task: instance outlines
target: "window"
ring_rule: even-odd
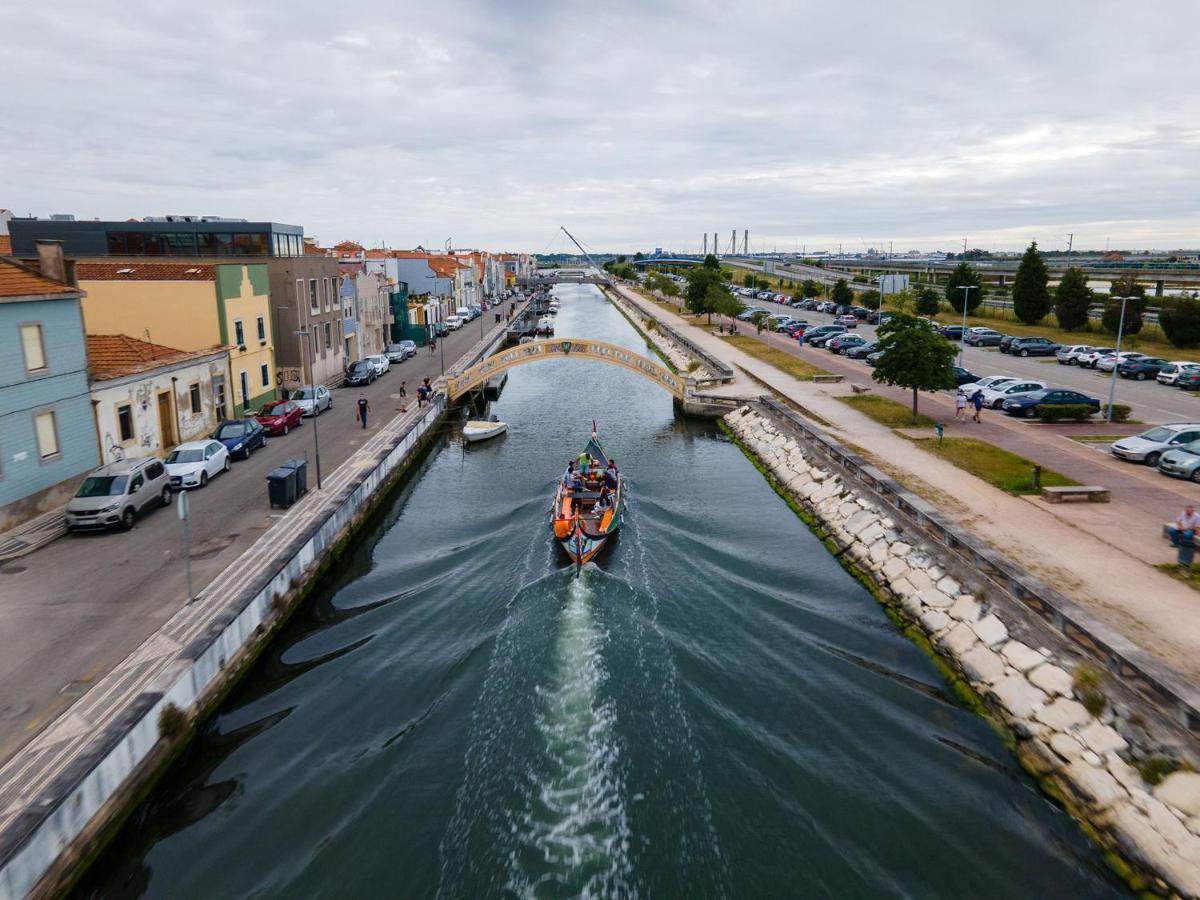
[[[324,324],[325,346],[325,350],[329,350],[331,347],[331,340],[332,334],[331,323],[327,322]]]
[[[239,319],[234,321],[235,335],[235,344],[244,348],[245,342],[243,321]]]
[[[191,413],[196,414],[201,413],[202,409],[201,390],[198,382],[190,385],[189,389],[190,405]]]
[[[47,368],[41,323],[25,323],[20,325],[21,338],[27,372],[31,374],[41,372]]]
[[[333,279],[331,278],[324,279],[325,287],[325,303],[324,307],[326,312],[330,311],[333,302],[334,286]]]
[[[270,379],[269,368],[267,364],[263,363],[260,367],[261,385],[265,388],[270,388]]]
[[[258,316],[256,320],[257,336],[260,343],[266,343],[265,318],[262,316]]]
[[[215,416],[218,421],[223,420],[227,417],[226,412],[225,384],[224,375],[212,377],[212,383],[215,412]]]
[[[240,373],[240,383],[243,407],[249,406],[249,379],[246,371],[242,370]]]
[[[312,313],[320,313],[320,305],[318,295],[317,279],[309,279],[309,289],[310,309]]]
[[[55,456],[59,453],[59,446],[55,415],[53,411],[46,411],[35,414],[34,419],[36,437],[40,459],[46,460]]]
[[[131,406],[128,404],[124,404],[117,407],[118,438],[121,443],[129,441],[134,438],[134,426]]]

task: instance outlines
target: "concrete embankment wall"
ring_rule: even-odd
[[[190,737],[193,725],[206,716],[268,644],[278,628],[343,547],[419,455],[447,411],[445,394],[438,392],[431,405],[393,419],[329,477],[320,492],[313,491],[201,592],[200,599],[178,613],[0,771],[6,808],[0,806],[0,899],[53,895],[78,874]],[[500,325],[461,360],[449,375],[487,356],[505,336]],[[182,712],[174,731],[165,735],[160,723],[165,710]]]
[[[1200,896],[1200,774],[1177,770],[1152,787],[1137,768],[1164,752],[1176,760],[1196,760],[1192,696],[1184,679],[1139,655],[1139,651],[1010,562],[786,408],[765,399],[727,415],[724,421],[734,436],[842,560],[944,665],[969,698],[1006,729],[1023,764],[1103,846],[1110,864],[1136,888],[1164,895]],[[980,552],[988,556],[979,566],[974,561]]]

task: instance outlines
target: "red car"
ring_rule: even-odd
[[[286,435],[290,429],[302,425],[302,408],[293,400],[281,400],[266,404],[256,416],[257,421],[262,425],[268,435]]]

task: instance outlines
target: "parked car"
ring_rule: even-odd
[[[857,328],[858,320],[854,315],[847,313],[836,316],[834,320],[835,324],[841,325],[849,329]]]
[[[391,364],[386,354],[367,355],[363,360],[374,369],[377,377],[387,373],[390,369]]]
[[[990,329],[983,328],[981,329],[971,329],[966,335],[964,341],[969,345],[978,347],[989,346],[999,346],[1004,337],[1000,332]]]
[[[867,343],[866,339],[859,335],[846,333],[832,337],[824,343],[824,348],[837,355],[842,355],[849,349],[856,346]]]
[[[968,392],[969,395],[973,394],[976,389],[981,390],[989,388],[998,388],[1001,384],[1014,382],[1018,380],[1017,376],[1007,375],[990,375],[979,379],[975,382],[962,385]]]
[[[1054,354],[1059,345],[1043,337],[1027,337],[1014,339],[1010,345],[1009,351],[1012,355],[1026,357],[1033,355],[1043,355],[1048,356]]]
[[[1150,377],[1156,377],[1159,372],[1169,364],[1167,359],[1144,356],[1137,359],[1123,361],[1117,367],[1117,372],[1120,377],[1143,381]]]
[[[774,296],[768,291],[761,291],[755,295],[756,299],[767,301],[771,300]]]
[[[464,324],[464,319],[456,314],[446,317],[445,324],[450,330],[458,330],[462,328]]]
[[[1100,360],[1107,356],[1116,353],[1115,348],[1107,347],[1103,348],[1094,348],[1089,352],[1081,353],[1077,356],[1078,364],[1081,368],[1096,368]]]
[[[1192,443],[1174,447],[1162,453],[1157,466],[1160,473],[1174,477],[1187,478],[1195,482],[1200,482],[1200,440]]]
[[[1158,371],[1156,378],[1159,383],[1167,385],[1176,385],[1179,377],[1185,373],[1190,372],[1200,372],[1200,363],[1188,361],[1172,361]]]
[[[823,346],[827,340],[846,331],[844,327],[840,325],[822,325],[815,328],[810,328],[805,334],[805,342],[815,347]]]
[[[742,312],[736,316],[737,320],[744,321],[750,321],[757,312],[766,312],[761,307],[751,306],[747,306]]]
[[[1017,396],[1047,389],[1048,385],[1044,382],[1031,380],[1015,380],[1015,381],[992,386],[983,389],[983,400],[985,405],[994,409],[1001,409],[1004,402]]]
[[[978,380],[979,376],[960,366],[951,366],[954,373],[957,386],[976,383]]]
[[[961,325],[944,325],[939,330],[943,337],[953,342],[961,342],[964,336],[965,330]]]
[[[861,306],[851,306],[848,313],[860,320],[866,320],[870,314],[871,310]]]
[[[868,355],[875,352],[878,347],[878,341],[873,340],[869,340],[851,347],[844,351],[844,355],[848,358],[865,360]]]
[[[1178,446],[1200,441],[1200,423],[1168,423],[1147,430],[1137,435],[1123,438],[1112,444],[1110,448],[1112,455],[1120,459],[1144,463],[1155,467],[1164,452]]]
[[[438,321],[432,325],[434,335],[438,338],[443,338],[449,335],[451,329],[448,323],[444,321]]]
[[[1200,390],[1200,369],[1192,370],[1191,369],[1177,375],[1173,383],[1177,387],[1183,390]]]
[[[377,372],[366,360],[360,360],[351,363],[346,370],[344,384],[348,386],[360,386],[367,385],[375,381],[377,377]]]
[[[1058,363],[1062,365],[1078,365],[1081,356],[1091,353],[1095,348],[1089,345],[1066,345],[1059,348],[1055,354]]]
[[[1010,335],[1004,335],[998,345],[997,345],[1000,352],[1005,353],[1009,352],[1013,341],[1016,340],[1016,336]]]
[[[332,409],[333,401],[332,395],[324,385],[317,385],[316,387],[306,386],[293,390],[289,398],[297,403],[300,407],[304,416],[320,415],[323,410]]]
[[[871,367],[876,367],[883,355],[883,351],[876,350],[867,354],[864,361]]]
[[[385,350],[385,353],[391,363],[401,363],[411,357],[416,355],[416,343],[410,340],[405,340],[397,343],[388,344]]]
[[[266,447],[267,443],[266,431],[255,418],[238,420],[230,420],[222,422],[213,433],[211,437],[225,446],[230,455],[248,459],[254,450]]]
[[[257,421],[262,425],[268,435],[285,435],[289,433],[290,429],[302,425],[303,410],[297,401],[290,400],[282,400],[266,403],[256,416]]]
[[[1097,413],[1100,409],[1100,401],[1078,392],[1062,389],[1044,389],[1018,395],[1004,400],[1002,408],[1008,414],[1033,419],[1039,417],[1043,408],[1058,405],[1088,405]]]
[[[806,331],[809,326],[806,320],[793,320],[786,326],[786,332],[789,336],[794,338]]]
[[[1111,354],[1101,357],[1095,366],[1099,371],[1112,373],[1113,369],[1121,364],[1142,358],[1144,354],[1132,351],[1123,351],[1119,354]]]
[[[788,328],[793,320],[787,316],[781,316],[779,317],[773,317],[774,327],[774,331],[778,333],[787,333]]]
[[[183,443],[174,448],[164,461],[172,489],[205,487],[210,479],[230,469],[230,455],[224,444],[214,440],[203,440]]]
[[[172,496],[169,477],[163,463],[157,457],[136,457],[108,464],[95,470],[87,476],[65,508],[65,524],[68,531],[91,529],[132,528],[138,516],[154,505],[170,506]]]

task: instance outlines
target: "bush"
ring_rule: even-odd
[[[1151,786],[1157,786],[1167,776],[1185,767],[1175,760],[1162,756],[1152,756],[1143,761],[1139,767],[1139,771],[1145,783]]]
[[[187,727],[187,716],[175,703],[167,703],[160,711],[158,719],[158,729],[160,738],[173,739],[179,737]]]
[[[984,298],[984,289],[979,275],[967,262],[962,262],[955,267],[950,274],[944,287],[944,295],[946,300],[956,312],[962,314],[964,297],[967,299],[967,311],[972,312],[978,307]],[[970,291],[962,291],[963,287],[971,287]]]
[[[863,284],[869,283],[869,280],[867,276],[862,274],[858,274],[853,276],[852,280],[854,283]]]
[[[1041,407],[1039,411],[1040,421],[1047,423],[1053,423],[1063,421],[1071,421],[1082,422],[1087,420],[1095,411],[1089,404],[1055,404]]]
[[[916,311],[919,315],[928,316],[936,315],[940,310],[940,298],[937,290],[931,286],[927,285],[921,288],[917,295],[916,306]]]
[[[1086,276],[1080,268],[1070,267],[1063,275],[1055,291],[1055,301],[1054,310],[1059,326],[1068,331],[1080,330],[1087,326],[1090,308],[1093,301],[1092,290],[1088,287]]]
[[[1134,300],[1126,303],[1124,326],[1122,330],[1123,335],[1134,335],[1140,332],[1143,326],[1141,302]],[[1102,315],[1101,326],[1107,332],[1116,335],[1121,317],[1121,301],[1109,301]]]
[[[1099,717],[1107,705],[1107,699],[1102,689],[1103,679],[1102,673],[1086,663],[1081,663],[1076,666],[1073,675],[1073,683],[1074,691],[1080,702],[1092,716]]]
[[[881,300],[881,295],[878,290],[872,289],[863,292],[859,294],[858,299],[860,305],[870,310],[875,310],[880,308]]]
[[[1200,301],[1189,298],[1182,298],[1163,303],[1160,312],[1159,321],[1164,334],[1174,347],[1189,348],[1200,345]]]
[[[1113,404],[1112,409],[1112,421],[1117,422],[1123,422],[1127,421],[1132,411],[1130,405],[1120,404]],[[1103,417],[1107,418],[1108,414],[1108,404],[1102,404],[1100,413]]]

